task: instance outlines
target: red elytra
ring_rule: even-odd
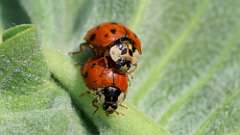
[[[92,90],[97,90],[100,88],[102,88],[112,86],[117,88],[121,91],[125,93],[127,92],[128,84],[128,78],[126,74],[121,74],[115,71],[111,68],[107,68],[107,67],[103,58],[102,57],[100,58],[92,58],[87,61],[81,69],[81,72],[83,76],[85,82],[88,88]]]
[[[123,25],[119,23],[105,22],[107,23],[103,23],[89,30],[84,38],[85,39],[87,43],[91,44],[94,48],[103,49],[106,47],[110,46],[113,42],[121,38],[126,37],[132,41],[133,41],[134,45],[134,46],[138,51],[141,55],[142,52],[141,47],[141,42],[137,35],[129,29]]]

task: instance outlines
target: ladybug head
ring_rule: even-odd
[[[125,37],[114,42],[110,49],[109,53],[111,58],[114,62],[116,66],[114,67],[120,71],[124,73],[128,72],[129,73],[135,70],[137,64],[137,60],[140,55],[136,48],[134,46],[133,42],[127,38]]]
[[[102,99],[103,103],[103,109],[106,113],[111,114],[118,108],[118,105],[122,103],[125,98],[125,93],[121,92],[118,88],[114,87],[105,87],[101,92],[101,96],[103,100]]]

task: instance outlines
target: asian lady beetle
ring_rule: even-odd
[[[139,56],[142,52],[141,47],[141,42],[137,36],[129,29],[123,25],[118,23],[114,23],[108,22],[107,23],[103,23],[89,30],[84,38],[86,42],[80,45],[80,48],[87,47],[91,48],[96,56],[98,56],[103,57],[101,56],[107,57],[109,56],[114,63],[115,63],[114,68],[123,73],[130,73],[134,71],[137,65],[137,61]],[[105,62],[107,62],[106,59]]]
[[[102,56],[101,58],[92,58],[87,61],[81,69],[81,72],[85,82],[88,88],[97,95],[95,99],[92,102],[93,106],[96,107],[96,112],[100,103],[103,107],[103,110],[108,114],[112,114],[124,100],[126,96],[128,85],[128,79],[127,75],[116,72],[111,68],[107,68],[104,60]]]

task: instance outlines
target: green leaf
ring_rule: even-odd
[[[12,117],[6,117],[2,118],[7,124],[0,122],[1,125],[10,125],[0,129],[0,131],[11,131],[11,123],[19,123],[26,120],[29,125],[34,125],[31,120],[39,121],[39,126],[35,125],[36,129],[32,134],[39,132],[53,134],[64,133],[64,129],[74,120],[78,119],[74,127],[87,134],[152,134],[193,135],[239,135],[240,119],[240,91],[240,49],[239,45],[240,29],[240,13],[239,9],[240,1],[232,0],[151,0],[120,0],[116,1],[100,0],[96,1],[90,0],[54,0],[50,1],[44,0],[39,1],[19,0],[21,11],[18,16],[28,14],[31,22],[35,24],[38,32],[46,65],[40,61],[35,64],[41,66],[47,66],[38,70],[26,70],[41,78],[49,83],[38,82],[20,79],[26,71],[18,75],[11,82],[15,85],[6,85],[6,91],[24,95],[29,91],[39,96],[39,101],[45,101],[35,103],[31,93],[25,101],[31,101],[29,105],[17,98],[19,96],[12,97],[11,105],[3,105],[3,113],[8,106],[12,112],[25,111],[29,114],[37,109],[42,112],[46,103],[50,102],[57,94],[49,97],[43,94],[36,94],[42,86],[48,93],[52,88],[55,93],[62,93],[67,100],[66,102],[68,110],[79,109],[84,115],[77,114],[71,110],[73,118],[66,117],[68,112],[61,111],[57,113],[54,109],[47,114],[35,112],[39,117],[24,117],[30,115],[18,113]],[[74,66],[74,61],[66,54],[71,51],[76,50],[84,35],[89,28],[104,21],[114,21],[123,23],[135,31],[140,37],[143,43],[143,54],[140,59],[138,69],[135,73],[128,94],[126,103],[130,108],[126,110],[120,109],[126,116],[118,116],[106,117],[101,109],[96,115],[91,115],[94,109],[91,105],[92,96],[79,97],[80,93],[87,90],[81,79],[79,68]],[[5,47],[5,42],[9,42],[15,37],[20,36],[11,32],[3,35],[4,42],[0,47]],[[15,21],[20,22],[17,15],[14,20],[3,16],[3,27],[9,26],[8,22]],[[10,4],[5,2],[5,14],[15,11]],[[19,124],[21,131],[30,131],[26,125]],[[54,130],[44,130],[45,122]],[[49,117],[48,121],[39,118],[45,115]],[[74,106],[70,105],[70,100],[66,92],[70,95]],[[7,74],[12,73],[5,69],[2,73]],[[1,102],[5,103],[7,99],[1,98]],[[5,49],[3,54],[10,51]],[[51,116],[57,115],[56,120]],[[22,33],[19,28],[17,33]],[[81,121],[86,122],[84,126]],[[36,66],[32,63],[31,67]],[[12,104],[16,102],[20,104]]]
[[[75,134],[88,133],[85,129],[77,114],[71,106],[71,101],[66,92],[65,92],[50,79],[50,75],[46,63],[43,59],[38,41],[37,42],[36,30],[30,25],[21,25],[8,30],[3,33],[4,41],[0,46],[0,109],[0,134],[6,135],[13,134]],[[54,126],[58,123],[58,126]]]

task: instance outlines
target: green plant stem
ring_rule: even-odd
[[[100,132],[103,132],[105,134],[111,133],[116,134],[133,134],[144,135],[148,134],[161,135],[167,135],[168,133],[151,120],[145,115],[137,110],[134,106],[130,104],[125,102],[128,107],[128,109],[121,108],[120,107],[118,111],[124,114],[123,116],[114,114],[108,117],[104,113],[101,108],[94,116],[93,113],[95,108],[90,104],[94,97],[89,95],[80,97],[80,93],[84,92],[88,89],[85,86],[80,74],[80,67],[76,66],[72,63],[70,57],[64,55],[51,48],[43,48],[46,57],[49,68],[52,73],[69,92],[73,100],[81,110],[83,110],[93,121],[100,129]]]

